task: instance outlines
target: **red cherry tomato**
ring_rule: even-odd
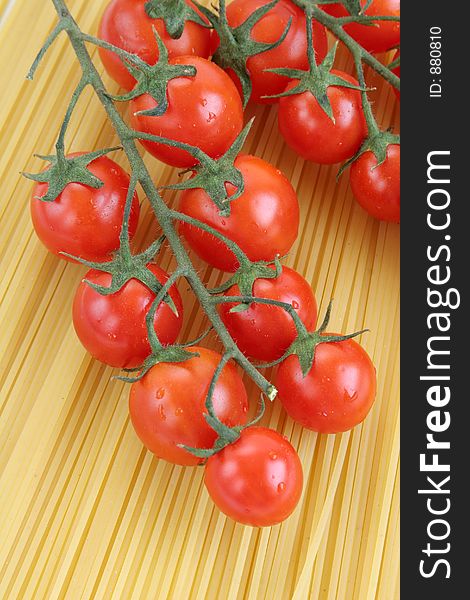
[[[396,223],[400,223],[400,145],[392,144],[387,147],[387,155],[385,161],[377,167],[377,159],[371,151],[367,151],[352,163],[350,171],[350,182],[352,191],[359,204],[370,214],[380,220]]]
[[[218,158],[227,151],[243,128],[243,109],[240,96],[232,80],[220,67],[202,58],[186,56],[172,59],[171,64],[193,65],[197,70],[195,77],[179,77],[171,80],[168,86],[167,95],[169,106],[162,116],[148,116],[136,114],[141,111],[156,107],[156,101],[148,94],[141,95],[130,102],[131,123],[136,130],[168,138],[198,147],[213,158]],[[160,144],[142,140],[143,146],[154,156],[170,165],[185,168],[194,166],[198,161],[185,151]]]
[[[398,65],[398,66],[392,69],[392,72],[399,77],[400,77],[400,65]],[[394,87],[392,88],[399,101],[400,99],[400,91]],[[397,50],[397,51],[394,56],[392,62],[396,61],[400,56],[400,50]]]
[[[295,450],[285,437],[270,428],[252,426],[242,431],[239,439],[208,459],[205,469],[204,481],[209,494],[214,502],[223,513],[238,522],[257,527],[272,526],[286,519],[294,510],[301,496],[303,481],[302,465]]]
[[[279,367],[275,384],[279,393],[279,398],[289,415],[304,427],[322,433],[335,433],[347,431],[364,420],[374,401],[376,393],[376,375],[374,366],[367,354],[359,344],[352,339],[339,342],[321,343],[316,348],[314,362],[309,372],[303,377],[297,355],[290,355]]]
[[[368,52],[383,52],[399,44],[400,40],[400,21],[380,21],[380,20],[371,25],[361,25],[356,23],[352,23],[344,26],[344,30],[354,39],[364,47]],[[370,16],[400,16],[400,0],[374,0],[367,9],[364,14]],[[340,4],[322,5],[323,10],[336,17],[342,17],[350,15],[346,9]],[[361,0],[361,6],[365,5],[368,0]]]
[[[76,291],[73,307],[73,321],[76,332],[83,345],[93,357],[110,366],[121,368],[134,368],[140,366],[151,351],[148,339],[145,318],[155,297],[154,293],[141,282],[132,278],[116,293],[104,296],[82,281]],[[183,309],[181,297],[174,284],[169,293],[178,311],[178,317],[164,301],[157,308],[154,321],[155,329],[160,342],[165,345],[174,343],[180,331],[183,320]],[[111,283],[111,274],[91,269],[84,278],[100,286],[108,287]],[[168,274],[156,265],[149,263],[148,268],[163,285],[168,278]]]
[[[296,338],[296,329],[293,321],[289,314],[281,308],[262,304],[252,303],[248,309],[242,312],[229,312],[236,305],[232,303],[227,303],[219,305],[219,311],[224,324],[242,352],[254,359],[265,361],[272,361],[280,358]],[[281,275],[274,279],[257,279],[254,284],[253,295],[259,298],[267,298],[290,304],[297,313],[309,331],[314,328],[317,317],[317,306],[314,294],[310,286],[302,276],[288,267],[283,266]],[[240,294],[239,288],[235,285],[225,292],[225,296],[236,296]]]
[[[48,183],[37,183],[34,188],[30,206],[33,225],[38,236],[49,251],[67,260],[72,260],[59,253],[65,252],[93,262],[105,262],[111,260],[113,252],[117,250],[120,244],[119,237],[121,230],[126,197],[130,181],[129,175],[116,163],[105,155],[92,161],[87,168],[104,183],[102,187],[96,189],[79,183],[69,183],[55,201],[49,202],[36,199],[44,196],[48,189]],[[138,197],[135,192],[129,220],[129,234],[131,239],[137,228],[140,210]],[[78,156],[84,153],[72,153],[69,157]]]
[[[244,194],[231,203],[231,214],[227,217],[220,216],[218,209],[203,189],[186,190],[182,193],[179,205],[180,211],[211,226],[239,245],[252,261],[273,260],[278,254],[283,255],[289,251],[297,236],[299,221],[299,210],[297,196],[292,186],[285,176],[273,166],[258,157],[247,155],[239,155],[235,161],[235,165],[242,173],[245,184]],[[221,241],[191,225],[181,223],[180,230],[191,247],[199,256],[211,265],[225,271],[236,271],[238,262],[233,254]],[[227,184],[228,195],[234,195],[234,187]]]
[[[258,103],[271,103],[276,101],[263,99],[263,96],[274,95],[282,92],[288,80],[284,77],[266,71],[264,69],[286,67],[307,70],[309,66],[307,54],[306,23],[305,16],[302,10],[289,0],[281,0],[255,25],[252,31],[252,38],[257,42],[272,43],[280,39],[290,19],[292,20],[288,34],[282,43],[277,47],[248,58],[247,66],[252,84],[252,93],[251,100]],[[227,19],[231,27],[238,27],[258,8],[268,3],[271,0],[235,0],[227,6]],[[315,20],[312,27],[314,48],[317,62],[322,62],[327,52],[328,46],[325,28]],[[218,35],[214,32],[213,52],[217,49],[219,42]],[[232,76],[241,90],[240,82],[235,74],[231,72]]]
[[[314,96],[309,91],[280,98],[278,118],[280,131],[289,146],[303,158],[321,164],[332,164],[346,160],[355,154],[367,134],[367,127],[362,108],[360,91],[349,88],[337,86],[331,86],[326,90],[333,112],[335,122],[325,113]],[[357,80],[343,72],[334,70],[331,72],[357,86]],[[295,87],[298,82],[293,81],[287,85],[286,91]]]
[[[205,402],[212,377],[222,357],[215,352],[201,347],[193,347],[188,350],[199,353],[199,357],[195,357],[181,363],[158,363],[139,381],[132,384],[129,401],[130,417],[137,435],[149,450],[169,462],[182,465],[197,465],[203,461],[179,446],[178,444],[201,448],[211,448],[217,437],[216,433],[207,423],[204,417],[206,413]],[[217,382],[213,397],[214,412],[225,425],[232,427],[245,424],[247,420],[248,403],[245,387],[233,363],[228,363],[224,368]]]
[[[168,50],[170,58],[186,55],[195,55],[208,58],[210,54],[210,30],[194,22],[187,21],[180,39],[174,39],[168,34],[163,19],[150,19],[145,10],[146,0],[112,0],[108,5],[102,17],[99,28],[98,37],[120,48],[138,56],[148,64],[155,64],[158,58],[158,47],[152,27],[154,27]],[[131,90],[135,83],[135,79],[129,72],[119,57],[112,52],[99,47],[100,57],[109,75],[125,89]],[[194,4],[187,0],[188,5],[197,10]]]

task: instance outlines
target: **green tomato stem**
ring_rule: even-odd
[[[84,74],[83,74],[76,88],[73,93],[65,114],[60,130],[56,146],[56,150],[58,157],[65,157],[64,145],[65,136],[72,114],[83,91],[88,84],[88,77]]]
[[[292,1],[305,11],[306,7],[310,7],[314,19],[326,27],[338,39],[344,43],[353,56],[357,56],[374,70],[384,79],[398,90],[400,89],[400,78],[393,73],[374,56],[366,50],[357,42],[343,29],[341,21],[348,17],[336,18],[328,14],[317,5],[306,0],[294,0]],[[388,17],[374,16],[373,20],[399,20],[396,18],[391,19]],[[358,18],[352,18],[346,22],[357,22]]]
[[[121,142],[135,176],[149,200],[165,236],[176,258],[178,265],[212,324],[226,350],[272,401],[278,392],[269,381],[265,379],[242,353],[226,329],[212,301],[212,297],[197,274],[173,224],[175,213],[169,209],[158,192],[143,160],[139,153],[134,140],[134,133],[126,124],[106,91],[102,80],[91,59],[85,45],[86,38],[72,17],[66,5],[64,0],[52,0],[62,25],[60,29],[66,31],[88,83],[93,87],[111,122]]]

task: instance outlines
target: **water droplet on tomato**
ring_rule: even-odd
[[[269,451],[269,458],[272,460],[277,460],[278,456],[275,452],[271,451],[270,453]]]
[[[158,409],[158,413],[161,420],[166,420],[166,416],[163,405],[159,405]]]
[[[292,301],[292,306],[295,310],[299,309],[299,304],[296,300]]]
[[[286,488],[286,486],[285,482],[280,482],[277,487],[277,491],[278,493],[282,493]]]
[[[215,119],[216,118],[216,114],[212,112],[209,112],[208,115],[207,122],[209,123]]]
[[[165,389],[163,388],[159,388],[156,393],[156,397],[159,399],[163,398],[165,394]]]
[[[177,416],[181,416],[183,413],[184,412],[182,408],[176,408],[174,413],[176,417]]]

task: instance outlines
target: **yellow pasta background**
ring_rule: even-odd
[[[86,269],[50,256],[35,236],[29,217],[30,182],[19,176],[20,171],[39,171],[43,163],[32,155],[52,152],[66,106],[81,73],[65,34],[51,48],[32,83],[24,79],[31,63],[57,18],[49,0],[0,0],[1,95],[0,366],[0,598],[89,598],[254,599],[390,600],[398,598],[399,552],[399,226],[380,223],[367,216],[351,197],[347,174],[336,183],[336,168],[307,164],[287,148],[278,133],[275,107],[248,108],[257,118],[244,149],[277,165],[291,180],[298,193],[301,210],[300,236],[285,263],[300,271],[315,289],[322,316],[330,298],[335,298],[331,331],[370,329],[360,340],[378,367],[378,397],[366,422],[351,432],[336,436],[315,435],[292,422],[276,401],[267,408],[263,423],[283,432],[297,448],[304,468],[305,486],[300,506],[284,524],[260,530],[233,523],[216,510],[203,487],[203,469],[178,468],[157,460],[141,446],[129,422],[127,407],[128,386],[111,378],[118,373],[92,360],[76,339],[71,320],[71,300]],[[96,98],[88,89],[80,101],[66,137],[68,150],[89,150],[116,144],[116,137]],[[399,107],[391,88],[369,73],[375,112],[383,126],[398,125]],[[106,1],[71,0],[67,3],[83,30],[95,33]],[[207,325],[193,298],[182,283],[185,306],[184,340],[194,337]],[[145,202],[137,242],[141,246],[156,235],[157,227]],[[176,182],[177,173],[148,156],[146,160],[157,183]],[[221,280],[221,274],[194,259],[198,270],[212,286]],[[169,250],[158,261],[168,271],[175,266]],[[345,53],[339,53],[338,67],[352,69]],[[123,152],[112,157],[127,168]],[[90,48],[99,70],[103,70],[95,49]],[[258,392],[248,383],[253,404]],[[104,76],[111,91],[117,88]],[[170,203],[177,196],[165,194]]]

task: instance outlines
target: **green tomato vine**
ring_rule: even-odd
[[[253,285],[257,278],[276,278],[282,269],[278,257],[272,262],[252,262],[237,244],[206,224],[170,208],[165,203],[137,149],[136,140],[146,140],[176,147],[190,153],[197,163],[193,178],[167,187],[176,190],[204,188],[222,215],[230,215],[230,204],[244,192],[244,180],[234,162],[248,134],[252,121],[244,129],[224,156],[215,161],[197,147],[133,130],[123,119],[115,105],[116,101],[128,100],[145,92],[150,93],[159,104],[151,114],[162,114],[167,108],[166,86],[173,77],[193,77],[195,67],[169,64],[166,49],[154,30],[160,53],[157,65],[148,65],[138,57],[81,31],[63,0],[52,0],[59,20],[36,57],[27,78],[32,79],[40,62],[47,50],[62,31],[67,34],[82,70],[82,75],[69,103],[58,138],[55,155],[42,157],[51,163],[51,168],[39,174],[24,174],[35,181],[48,182],[49,188],[43,201],[54,201],[68,183],[79,182],[96,188],[103,184],[86,169],[90,161],[116,148],[100,150],[73,158],[65,156],[65,134],[74,109],[84,89],[89,86],[94,90],[116,132],[131,167],[131,179],[124,212],[119,249],[110,263],[94,263],[75,258],[87,266],[110,273],[112,277],[110,288],[93,287],[103,295],[115,293],[132,278],[138,279],[157,294],[146,320],[151,353],[142,366],[120,378],[131,383],[144,376],[157,362],[182,362],[196,355],[185,348],[200,341],[207,333],[190,343],[165,347],[160,343],[153,327],[153,319],[158,306],[163,301],[176,311],[168,292],[172,284],[182,277],[187,281],[224,347],[223,355],[212,379],[206,401],[206,420],[219,436],[212,449],[186,448],[198,456],[206,458],[238,438],[243,428],[228,428],[217,419],[212,402],[214,388],[225,364],[232,359],[247,373],[269,400],[273,400],[278,392],[259,370],[279,363],[292,353],[298,356],[304,374],[308,372],[314,360],[315,348],[319,343],[340,341],[359,334],[363,331],[345,336],[324,336],[331,310],[331,303],[318,332],[308,332],[293,307],[287,304],[253,296]],[[359,151],[341,170],[365,151],[372,150],[380,163],[384,161],[387,144],[398,143],[398,137],[380,130],[375,120],[367,93],[363,64],[367,64],[396,88],[400,88],[400,79],[363,48],[344,31],[343,25],[353,22],[370,25],[374,21],[396,19],[392,17],[368,17],[362,13],[358,1],[344,0],[343,4],[350,13],[349,17],[334,18],[321,10],[320,5],[330,1],[292,0],[306,15],[310,68],[307,73],[276,69],[277,74],[300,78],[299,86],[315,95],[326,113],[332,116],[326,93],[327,85],[352,85],[329,73],[334,60],[335,48],[330,52],[322,65],[316,65],[312,42],[312,18],[323,25],[343,43],[353,56],[369,134]],[[217,307],[222,302],[238,303],[232,310],[242,311],[252,303],[268,304],[284,309],[292,317],[298,337],[280,360],[264,365],[254,365],[239,349],[220,318]],[[246,62],[249,57],[276,47],[285,39],[291,22],[275,44],[261,44],[251,39],[251,31],[258,20],[276,4],[276,0],[260,8],[238,28],[231,29],[227,23],[225,0],[221,0],[216,13],[195,3],[218,33],[227,51],[218,50],[213,59],[224,67],[231,66],[240,77],[246,105],[251,91]],[[180,220],[207,232],[223,242],[238,260],[239,268],[226,283],[212,290],[205,287],[177,233],[176,226]],[[137,184],[141,186],[164,233],[142,253],[134,256],[130,250],[128,224],[133,195]],[[134,91],[116,98],[108,93],[86,47],[87,42],[112,51],[121,58],[137,81]],[[201,23],[202,19],[181,0],[148,1],[145,8],[150,16],[163,18],[174,38],[180,36],[186,19]],[[177,261],[177,268],[163,286],[147,267],[167,241]],[[235,283],[240,289],[240,296],[219,296]],[[251,426],[260,419],[265,409],[262,399],[259,411]],[[235,186],[235,192],[229,197],[226,190],[227,182]]]

